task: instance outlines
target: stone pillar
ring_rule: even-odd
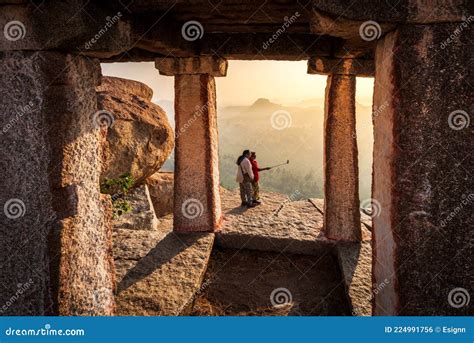
[[[110,201],[102,198],[99,192],[99,177],[101,168],[99,126],[96,122],[97,103],[95,90],[100,74],[99,62],[87,58],[53,52],[26,52],[4,52],[0,58],[0,85],[2,92],[0,99],[0,132],[2,144],[0,150],[0,169],[2,173],[0,180],[0,204],[2,208],[0,215],[0,259],[1,263],[0,284],[0,315],[108,315],[113,313],[113,263],[111,250]]]
[[[200,57],[196,58],[161,58],[156,60],[156,66],[162,75],[175,75],[175,170],[174,193],[174,231],[217,231],[222,218],[219,190],[218,137],[216,109],[216,94],[214,76],[225,76],[227,69],[227,61],[219,58],[211,57]]]
[[[361,234],[358,186],[358,161],[357,140],[352,137],[356,129],[355,114],[355,92],[357,67],[352,59],[341,60],[337,63],[326,63],[320,59],[311,59],[308,64],[310,73],[328,73],[325,100],[324,138],[324,191],[325,195],[324,208],[324,223],[325,233],[328,238],[336,240],[361,241]]]
[[[474,139],[473,125],[468,125],[473,114],[472,93],[472,75],[473,27],[468,25],[459,30],[460,23],[429,25],[405,25],[388,34],[377,44],[375,60],[376,64],[374,106],[377,111],[374,121],[373,200],[380,204],[379,214],[373,218],[373,269],[374,291],[373,311],[375,315],[473,315],[472,299],[468,301],[474,294],[472,279],[473,274],[472,249],[474,220],[472,214],[474,195],[473,161]]]

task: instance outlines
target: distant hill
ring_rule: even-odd
[[[268,99],[260,98],[248,106],[218,107],[220,173],[221,183],[224,187],[231,189],[237,187],[235,180],[236,167],[235,161],[242,151],[247,148],[257,152],[257,159],[262,167],[268,166],[284,162],[289,159],[291,164],[262,173],[261,187],[267,190],[291,195],[297,192],[304,197],[323,197],[323,146],[324,104],[322,99],[310,99],[294,105],[286,106],[272,102]],[[360,181],[360,195],[362,199],[370,197],[372,152],[373,137],[371,119],[371,108],[360,104],[356,104],[359,157]],[[169,119],[174,126],[173,102],[161,101],[159,103],[173,120]],[[172,168],[172,157],[165,165],[166,170]]]

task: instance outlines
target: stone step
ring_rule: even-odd
[[[323,223],[324,200],[320,199],[314,199],[291,201],[283,195],[275,193],[267,192],[261,194],[262,204],[254,208],[247,209],[240,206],[240,198],[236,192],[224,190],[221,194],[223,200],[224,220],[221,230],[216,233],[216,245],[221,248],[240,249],[246,249],[312,255],[316,255],[333,250],[337,242],[326,238],[324,234]],[[361,225],[364,241],[370,240],[371,233],[367,228],[369,221],[365,219]]]
[[[200,289],[214,242],[214,233],[178,233],[161,231],[133,230],[114,230],[114,250],[117,279],[117,289],[116,293],[117,315],[126,316],[149,316],[168,315],[173,316],[184,314],[190,310],[195,295]]]

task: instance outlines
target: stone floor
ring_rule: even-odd
[[[117,276],[117,290],[116,294],[117,314],[126,316],[135,315],[177,315],[185,313],[190,308],[194,294],[199,290],[207,267],[209,257],[213,246],[214,234],[208,233],[174,233],[170,230],[172,225],[160,225],[157,231],[120,229],[114,231],[114,246],[115,264]]]
[[[241,209],[238,194],[234,191],[222,190],[221,195],[225,218],[221,230],[217,234],[207,233],[172,233],[172,214],[159,218],[156,230],[139,230],[114,228],[114,253],[117,278],[117,294],[116,299],[118,315],[185,315],[191,313],[205,315],[206,311],[192,304],[196,303],[212,308],[233,297],[222,290],[228,286],[231,293],[238,290],[243,302],[252,300],[256,307],[251,309],[241,302],[235,301],[235,306],[224,304],[224,314],[287,315],[309,315],[308,303],[316,306],[314,314],[346,315],[346,305],[354,315],[371,315],[371,275],[370,218],[364,216],[362,227],[364,240],[362,244],[336,243],[325,238],[323,232],[323,202],[318,199],[301,200],[290,202],[284,195],[273,193],[262,193],[263,205],[250,209]],[[294,290],[297,301],[281,313],[269,306],[266,291],[282,282]],[[243,295],[252,290],[252,285],[245,291],[246,283],[252,281],[244,276],[248,273],[259,289],[253,299]],[[209,273],[215,273],[218,265],[223,263],[223,258],[227,268],[217,281],[209,281]],[[333,291],[340,297],[341,286],[345,300],[324,298],[323,293]],[[335,306],[339,300],[340,312],[329,310],[325,306]],[[300,274],[295,266],[308,271],[299,282]],[[240,272],[232,276],[231,270],[244,270],[248,272]],[[320,259],[332,265],[319,264]],[[242,286],[238,289],[239,278]],[[217,249],[213,252],[214,242]],[[209,259],[212,266],[208,269]],[[306,291],[313,294],[304,295]]]
[[[193,306],[193,315],[217,315],[260,316],[264,315],[291,316],[342,316],[351,315],[351,308],[345,290],[340,269],[335,256],[330,253],[322,253],[318,256],[248,250],[224,249],[217,248],[213,251],[202,289]]]
[[[278,252],[282,254],[300,254],[313,255],[319,258],[327,253],[331,253],[337,256],[348,298],[351,304],[353,315],[364,316],[371,315],[372,311],[371,305],[372,287],[371,273],[372,265],[371,234],[371,218],[361,211],[361,226],[363,243],[339,243],[326,239],[323,232],[323,221],[324,201],[320,199],[312,199],[291,201],[286,197],[277,193],[266,192],[261,194],[262,204],[254,208],[248,209],[240,207],[240,200],[236,191],[223,190],[221,194],[225,218],[222,228],[216,235],[216,245],[222,248],[243,249]]]
[[[240,206],[240,199],[236,192],[224,190],[221,193],[224,215],[224,221],[221,229],[216,235],[216,244],[221,248],[248,249],[266,251],[284,252],[300,254],[316,254],[333,249],[336,243],[326,238],[323,232],[323,214],[324,204],[322,199],[315,199],[291,201],[282,194],[267,192],[261,194],[262,205],[249,209]],[[370,240],[370,218],[361,212],[363,222],[361,226],[364,240]]]

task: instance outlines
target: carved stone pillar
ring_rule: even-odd
[[[371,61],[362,64],[351,59],[340,60],[336,61],[327,59],[315,58],[308,62],[308,71],[312,74],[328,74],[325,99],[324,140],[324,191],[325,195],[324,208],[324,226],[326,236],[331,239],[350,241],[361,241],[361,235],[358,186],[358,159],[357,140],[352,136],[356,129],[355,114],[355,101],[356,73],[367,75],[371,73]]]
[[[1,264],[0,283],[2,287],[0,294],[0,304],[10,304],[0,308],[0,315],[113,315],[114,304],[113,289],[114,273],[111,249],[111,215],[110,202],[101,197],[99,189],[99,178],[101,170],[99,123],[95,88],[99,82],[100,68],[98,61],[78,56],[53,52],[26,52],[5,52],[0,59],[0,86],[3,94],[0,98],[0,123],[2,147],[0,151],[0,167],[2,171],[0,199],[0,258]],[[19,294],[18,299],[12,303],[9,299]]]
[[[174,231],[216,231],[220,224],[222,217],[219,189],[218,140],[216,109],[216,94],[214,76],[226,76],[227,66],[227,60],[211,57],[200,57],[196,58],[161,58],[156,60],[156,68],[164,75],[175,75],[175,81],[175,170],[174,193]]]

